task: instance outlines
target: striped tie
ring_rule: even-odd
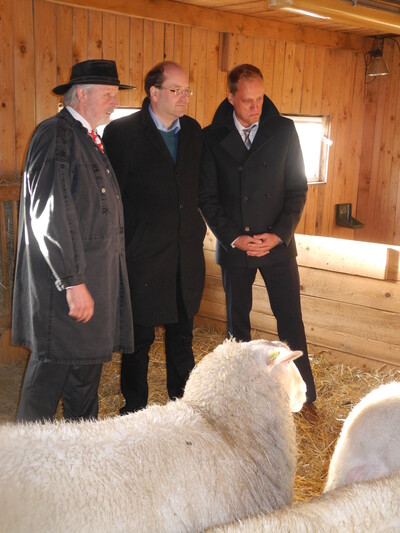
[[[244,143],[247,149],[249,150],[251,146],[252,143],[250,139],[250,134],[253,129],[256,125],[254,123],[253,125],[249,127],[242,130],[244,135]]]
[[[104,148],[100,137],[95,130],[92,130],[88,132],[89,134],[92,138],[98,148],[104,153]]]

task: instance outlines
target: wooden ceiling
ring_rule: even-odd
[[[298,25],[300,26],[355,34],[363,36],[386,35],[396,36],[400,34],[400,0],[395,0],[175,0],[176,2],[225,12],[251,16],[259,19],[270,20]],[[273,9],[272,4],[278,5]]]

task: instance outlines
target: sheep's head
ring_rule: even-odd
[[[299,351],[293,352],[283,343],[259,339],[245,343],[227,340],[204,358],[193,371],[187,383],[183,399],[203,407],[211,406],[217,397],[223,396],[225,403],[235,403],[251,402],[254,394],[270,394],[267,382],[274,382],[278,384],[275,388],[283,389],[289,397],[291,411],[295,412],[300,410],[306,398],[306,386],[293,362],[297,358],[303,354]],[[213,410],[224,407],[217,405],[213,405]]]
[[[253,349],[259,352],[261,360],[265,362],[266,366],[265,370],[272,379],[279,381],[286,392],[290,400],[290,408],[292,412],[296,412],[300,411],[306,399],[306,385],[293,361],[302,355],[302,351],[291,351],[287,345],[283,343],[275,341],[270,342],[263,340],[252,341]]]

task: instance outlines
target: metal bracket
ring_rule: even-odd
[[[336,225],[352,229],[360,229],[364,227],[364,224],[352,217],[352,203],[346,203],[344,204],[336,204]]]

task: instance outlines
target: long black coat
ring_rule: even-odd
[[[227,99],[222,102],[215,115],[212,124],[204,130],[204,146],[201,171],[199,195],[199,205],[208,225],[217,238],[216,260],[218,264],[230,267],[255,267],[280,262],[297,256],[294,233],[301,216],[307,193],[307,183],[301,149],[293,121],[281,116],[272,102],[265,96],[258,130],[249,152],[245,146],[233,120],[233,108]],[[260,258],[247,256],[245,252],[236,248],[232,248],[231,244],[238,236],[259,234],[267,232],[276,233],[284,243],[273,248],[270,253]]]
[[[145,98],[141,112],[111,122],[104,131],[103,142],[118,179],[123,199],[126,234],[126,252],[134,321],[147,326],[177,322],[177,274],[179,269],[184,304],[189,317],[194,316],[198,310],[204,285],[205,271],[203,248],[205,225],[198,208],[197,198],[202,139],[201,128],[195,120],[187,116],[180,117],[181,129],[179,133],[177,161],[175,165],[166,145],[149,112],[149,100]]]
[[[33,134],[26,157],[20,207],[18,246],[14,290],[12,331],[14,343],[29,346],[40,360],[67,363],[98,363],[111,360],[113,351],[133,352],[133,333],[128,278],[125,261],[123,211],[118,184],[108,158],[96,146],[81,123],[73,118],[67,109],[63,109],[60,113],[42,122]],[[65,288],[86,283],[94,301],[94,314],[88,323],[77,322],[69,316]]]

